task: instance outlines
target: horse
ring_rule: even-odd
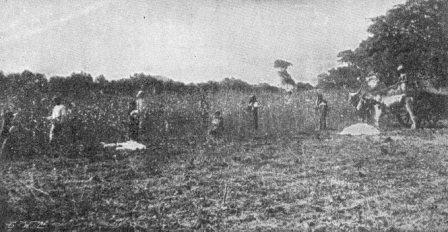
[[[362,91],[362,86],[356,93],[349,93],[349,102],[357,109],[358,113],[362,115],[364,119],[369,116],[373,117],[373,119],[375,126],[379,127],[379,121],[382,115],[388,110],[396,116],[400,124],[406,124],[405,119],[409,118],[411,122],[411,129],[416,129],[418,121],[414,111],[415,97],[405,81],[402,81],[394,85],[385,88],[377,89],[370,91]],[[407,115],[402,116],[402,108],[404,108]],[[360,111],[363,109],[368,109],[363,112]]]

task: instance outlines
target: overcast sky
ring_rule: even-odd
[[[142,72],[154,75],[162,75],[177,81],[190,82],[218,81],[227,77],[239,78],[251,83],[267,82],[273,84],[280,82],[272,63],[277,59],[284,59],[294,64],[289,71],[294,79],[305,82],[316,83],[316,76],[338,65],[336,56],[339,51],[356,48],[360,42],[368,36],[366,29],[371,23],[369,18],[385,14],[387,10],[398,4],[404,3],[406,0],[279,0],[275,1],[263,0],[196,0],[192,1],[182,0],[107,1],[73,0],[0,0],[0,69],[7,73],[27,70],[43,73],[48,77],[55,75],[68,75],[74,72],[85,71],[95,77],[102,74],[108,79],[126,78],[133,74]]]

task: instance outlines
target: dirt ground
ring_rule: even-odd
[[[43,158],[2,164],[1,171],[3,185],[7,191],[9,221],[7,225],[10,231],[82,231],[275,231],[448,231],[448,129],[425,130],[405,130],[387,131],[378,136],[345,136],[332,132],[320,134],[310,133],[284,138],[271,138],[259,136],[250,141],[214,144],[204,147],[186,147],[174,143],[135,152],[104,150],[94,156],[76,159],[62,158],[55,159]]]

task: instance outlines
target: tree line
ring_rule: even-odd
[[[7,75],[0,71],[0,97],[3,99],[13,96],[19,96],[20,99],[29,100],[40,95],[62,95],[75,98],[81,98],[95,94],[109,94],[125,96],[133,96],[138,90],[143,89],[159,92],[188,93],[202,92],[211,93],[226,90],[250,92],[280,92],[281,90],[274,86],[264,83],[253,85],[238,79],[232,78],[226,78],[221,81],[211,81],[204,83],[192,84],[186,84],[147,74],[135,74],[129,78],[125,78],[117,80],[107,80],[103,75],[93,78],[90,74],[82,72],[78,73],[73,73],[69,76],[64,77],[60,76],[54,76],[47,79],[44,75],[26,70],[21,73],[12,73]]]
[[[137,91],[142,89],[159,93],[163,92],[170,93],[215,93],[221,91],[233,91],[257,93],[258,92],[265,92],[274,93],[283,91],[280,88],[264,83],[257,84],[253,85],[239,79],[233,78],[226,78],[221,81],[210,81],[203,83],[194,83],[186,84],[182,82],[174,81],[164,77],[150,75],[141,73],[135,74],[129,78],[124,78],[117,80],[107,80],[103,74],[94,78],[90,74],[83,72],[77,73],[73,73],[69,76],[54,76],[47,78],[42,74],[26,70],[21,73],[11,73],[6,75],[0,70],[0,99],[5,99],[13,96],[18,98],[17,101],[27,101],[39,96],[66,96],[71,98],[78,99],[85,97],[89,97],[93,94],[106,94],[124,96],[134,96]],[[313,89],[310,84],[298,82],[297,86],[297,90],[302,91]]]

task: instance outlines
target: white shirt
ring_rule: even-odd
[[[139,91],[138,92],[136,96],[136,108],[140,114],[141,113],[144,112],[146,106],[145,105],[145,101],[144,96],[145,98],[145,92],[141,90]]]
[[[142,112],[144,112],[145,106],[145,102],[143,98],[137,98],[136,101],[136,107],[137,111],[141,113]]]
[[[259,106],[258,102],[256,101],[251,104],[253,108],[258,108]]]
[[[249,103],[249,109],[252,110],[258,109],[259,105],[257,101]]]
[[[136,98],[142,98],[144,94],[145,93],[141,90],[139,91],[138,92],[136,96]]]
[[[67,115],[67,110],[65,106],[63,105],[55,105],[53,109],[52,114],[49,118],[56,121],[62,122],[66,119]]]

